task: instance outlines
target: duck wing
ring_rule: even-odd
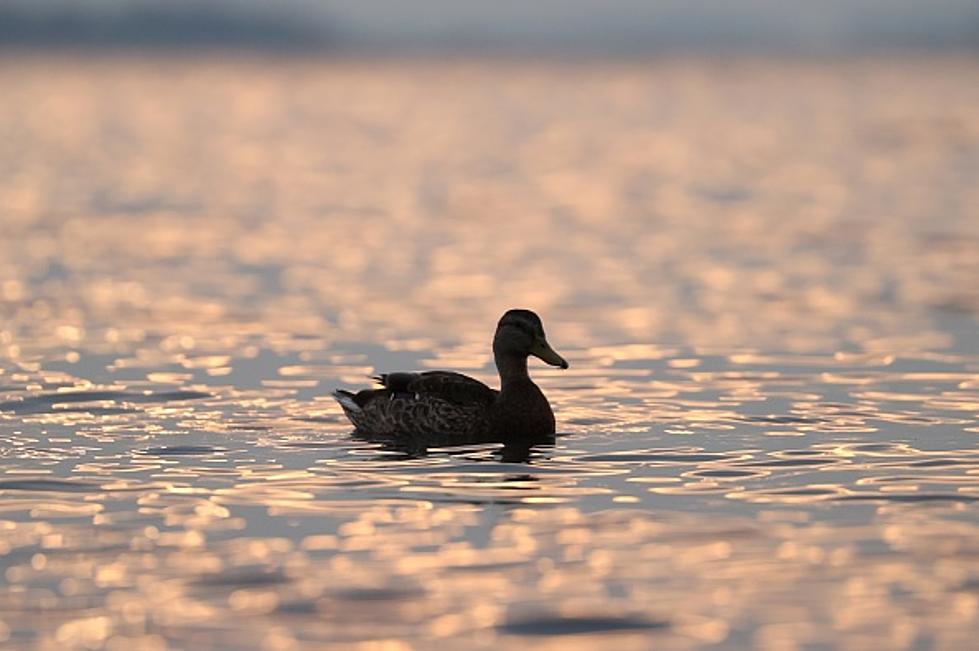
[[[333,394],[359,433],[368,437],[372,436],[416,439],[427,446],[460,444],[480,442],[490,430],[489,414],[498,392],[471,377],[449,371],[430,371],[418,373],[393,373],[380,375],[374,378],[384,386],[379,389],[365,389],[355,394],[344,390],[338,390]]]
[[[396,396],[406,394],[420,399],[425,398],[439,399],[458,405],[476,405],[489,407],[496,399],[499,392],[471,377],[451,371],[428,371],[417,373],[402,372],[383,374],[375,377],[382,385]]]

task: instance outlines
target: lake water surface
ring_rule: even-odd
[[[289,60],[5,56],[0,62],[0,643],[10,649],[595,649],[968,649],[979,631],[979,71],[975,59],[914,56],[831,61],[683,60],[589,62]],[[552,345],[572,363],[568,372],[530,364],[557,414],[559,437],[524,461],[504,459],[493,445],[409,453],[357,440],[328,392],[339,386],[363,387],[375,371],[450,368],[495,382],[489,345],[497,318],[511,306],[540,312]]]

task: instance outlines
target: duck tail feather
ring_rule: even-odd
[[[354,394],[346,390],[338,389],[331,394],[344,409],[354,412],[359,412],[362,410],[360,405],[357,404]]]

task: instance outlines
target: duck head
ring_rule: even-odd
[[[496,357],[512,357],[525,358],[532,355],[551,365],[565,369],[569,366],[566,360],[553,350],[547,341],[540,318],[532,311],[524,309],[511,309],[505,313],[499,321],[493,343],[493,350]]]

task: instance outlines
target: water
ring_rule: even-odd
[[[7,56],[0,64],[0,316],[0,639],[10,649],[259,649],[552,648],[965,649],[979,632],[979,214],[979,70],[972,59],[904,57],[831,61],[479,62],[62,58]],[[531,366],[559,418],[557,442],[512,461],[493,446],[406,452],[356,440],[328,392],[338,386],[364,387],[373,371],[450,368],[493,382],[489,343],[498,315],[516,306],[536,309],[570,371]]]

